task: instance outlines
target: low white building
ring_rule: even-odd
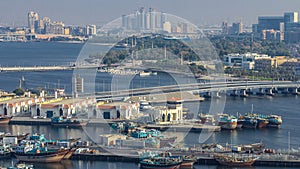
[[[224,60],[223,62],[225,66],[232,67],[240,67],[244,69],[254,69],[254,66],[255,60],[259,59],[263,59],[270,58],[272,57],[265,54],[251,53],[248,53],[250,52],[242,54],[236,53],[225,55],[224,56]]]
[[[138,104],[134,103],[118,102],[113,103],[105,104],[97,106],[97,113],[96,118],[107,119],[129,119],[139,113],[139,109]]]
[[[70,99],[59,98],[55,99],[49,100],[32,105],[31,110],[31,116],[42,116],[50,118],[52,117],[59,116],[70,116],[75,114],[84,113],[88,113],[90,109],[95,103],[95,99],[91,98],[83,99],[82,98]]]
[[[21,97],[15,97],[17,98],[11,97],[7,97],[3,98],[0,98],[0,116],[13,116],[25,113],[31,112],[31,105],[32,105],[39,102],[44,100],[43,98],[39,98]]]

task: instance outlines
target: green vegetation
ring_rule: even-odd
[[[215,37],[211,37],[210,39],[212,43],[215,47],[221,59],[224,55],[232,53],[242,53],[251,52],[263,54],[267,54],[271,56],[289,56],[290,54],[288,49],[284,43],[282,42],[273,41],[269,41],[254,39],[252,43],[252,39],[250,36],[232,37],[221,37],[217,36]]]
[[[14,90],[13,93],[14,93],[18,96],[20,96],[24,95],[25,92],[24,91],[22,88],[18,88]]]

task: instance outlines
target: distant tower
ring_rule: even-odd
[[[28,14],[28,27],[30,31],[30,33],[36,33],[37,29],[38,31],[39,26],[38,22],[39,24],[39,21],[38,14],[32,11],[31,10]]]

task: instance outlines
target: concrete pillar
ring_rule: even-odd
[[[289,88],[284,88],[284,91],[283,89],[282,94],[289,94]]]
[[[220,98],[221,97],[219,91],[212,91],[211,94],[212,97],[216,98]]]
[[[264,93],[264,89],[263,88],[259,88],[258,92],[256,94],[261,96],[262,95],[266,94]]]
[[[298,91],[298,88],[293,88],[293,94],[296,95],[300,94]]]
[[[248,97],[248,94],[246,93],[246,89],[241,89],[240,92],[240,97]]]
[[[230,96],[235,96],[233,97],[238,96],[237,91],[238,90],[232,90]]]
[[[270,96],[274,96],[273,89],[272,88],[268,88],[267,90],[266,88],[266,95]]]

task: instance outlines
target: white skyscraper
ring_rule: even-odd
[[[39,21],[38,14],[32,11],[31,10],[28,14],[28,27],[30,31],[30,33],[35,33],[37,30],[39,26],[38,22],[39,24]]]

